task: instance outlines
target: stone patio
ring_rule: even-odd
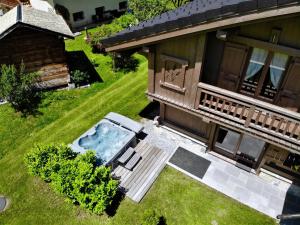
[[[262,173],[258,176],[253,173],[250,173],[238,168],[233,164],[222,159],[218,156],[210,153],[206,153],[206,147],[203,143],[199,142],[177,132],[165,127],[157,127],[153,125],[153,121],[149,120],[141,120],[145,127],[146,138],[143,140],[169,153],[169,155],[173,155],[176,150],[179,146],[212,162],[211,163],[204,177],[201,179],[192,175],[170,163],[168,164],[197,180],[238,201],[263,213],[273,218],[283,213],[291,213],[300,212],[300,188],[289,183],[288,181],[277,178],[267,173]]]

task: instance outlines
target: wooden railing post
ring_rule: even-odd
[[[201,99],[200,100],[201,96],[201,91],[202,89],[201,88],[197,88],[196,97],[195,98],[194,105],[194,109],[197,109],[195,110],[199,109],[199,107]]]
[[[245,127],[249,127],[250,124],[252,119],[255,112],[255,107],[256,106],[252,105],[249,110],[248,113],[247,118],[245,122]]]

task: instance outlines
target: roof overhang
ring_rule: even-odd
[[[5,31],[0,34],[0,40],[7,36],[8,35],[15,30],[21,27],[27,27],[27,28],[43,32],[58,36],[65,37],[70,39],[74,39],[74,36],[69,35],[52,31],[47,29],[45,29],[31,25],[25,23],[19,22],[17,22],[17,23],[10,27]]]
[[[175,30],[157,34],[139,39],[129,41],[115,44],[106,48],[106,52],[120,51],[156,43],[160,42],[160,41],[189,34],[208,31],[215,30],[223,28],[227,28],[235,26],[239,24],[244,24],[257,22],[261,20],[269,20],[280,17],[289,17],[294,16],[300,13],[300,5],[295,5],[286,7],[274,9],[266,11],[256,11],[246,15],[236,15],[236,16],[220,20],[216,20],[211,22],[205,22],[195,26],[190,27],[186,27],[182,29]]]

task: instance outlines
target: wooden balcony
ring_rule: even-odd
[[[249,133],[274,144],[285,148],[299,152],[300,148],[300,114],[253,98],[229,91],[210,85],[202,83],[198,84],[197,96],[195,104],[195,110],[206,117],[218,123],[228,125],[244,132]]]
[[[181,102],[178,102],[170,98],[170,96],[163,96],[153,93],[148,93],[149,97],[171,106],[193,114],[203,118],[206,122],[211,121],[216,123],[257,137],[267,142],[299,154],[300,152],[300,113],[294,112],[284,108],[233,92],[227,90],[203,83],[199,83],[197,87],[197,93],[194,106],[187,105]]]

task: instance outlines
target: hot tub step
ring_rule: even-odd
[[[129,148],[125,151],[125,152],[118,160],[119,163],[124,164],[126,163],[135,152],[133,148],[131,147]]]
[[[139,153],[135,153],[133,156],[128,162],[125,166],[125,168],[129,169],[127,170],[132,170],[139,161],[141,159],[141,155]]]

